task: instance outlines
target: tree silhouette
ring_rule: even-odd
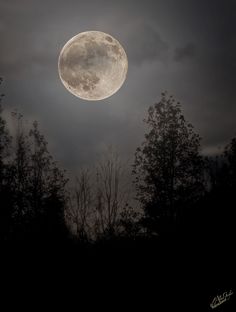
[[[116,237],[116,238],[124,232],[128,226],[128,217],[131,213],[128,215],[127,210],[129,201],[130,189],[127,177],[126,167],[120,160],[117,154],[111,146],[97,164],[94,169],[95,170],[82,169],[76,179],[75,191],[74,194],[76,195],[71,197],[70,204],[66,210],[67,223],[68,223],[71,230],[80,241],[86,242],[98,240],[110,240]]]
[[[206,165],[207,172],[206,176],[207,180],[207,185],[208,193],[217,197],[224,197],[224,201],[227,201],[229,196],[232,196],[234,191],[236,187],[236,138],[233,138],[229,144],[225,146],[223,153],[212,157],[207,157],[206,161]]]
[[[71,196],[69,204],[66,210],[66,217],[68,225],[71,229],[72,232],[75,236],[80,242],[87,242],[93,239],[94,235],[93,230],[94,221],[93,216],[93,199],[91,177],[91,172],[87,169],[82,169],[79,173],[76,179],[75,190],[71,193],[75,196]]]
[[[120,217],[121,235],[122,237],[130,239],[138,239],[136,238],[142,235],[142,229],[140,221],[141,220],[141,216],[140,212],[136,209],[133,208],[127,204],[126,206],[121,213]]]
[[[168,97],[167,93],[162,93],[161,101],[148,109],[148,117],[144,121],[149,126],[149,131],[145,136],[145,140],[141,146],[136,150],[133,168],[134,180],[137,192],[137,197],[143,206],[145,215],[144,220],[145,225],[150,232],[168,231],[168,228],[176,224],[177,217],[181,216],[181,211],[198,200],[202,194],[204,189],[203,184],[203,169],[204,165],[203,158],[199,155],[200,143],[200,137],[195,133],[191,124],[186,121],[182,113],[180,104],[175,102],[172,96]]]
[[[236,139],[234,138],[225,148],[222,154],[212,157],[208,157],[206,164],[207,191],[197,208],[199,212],[199,216],[193,218],[195,225],[194,227],[196,232],[198,229],[198,240],[201,236],[201,244],[204,245],[211,246],[211,250],[217,250],[219,245],[223,246],[221,250],[222,256],[223,254],[226,260],[232,258],[231,250],[232,252],[233,239],[235,236],[235,210],[236,171],[235,161],[236,157]]]
[[[30,205],[33,213],[33,217],[38,225],[38,231],[45,231],[45,236],[50,236],[56,239],[65,232],[64,211],[67,199],[67,193],[65,190],[65,186],[68,180],[65,176],[63,171],[59,168],[48,151],[47,144],[44,137],[39,131],[37,122],[34,122],[32,128],[29,133],[29,137],[31,141],[30,161],[29,186],[30,199],[31,203]]]
[[[11,166],[11,187],[13,210],[14,232],[19,238],[27,230],[27,226],[30,224],[32,211],[33,211],[30,201],[30,177],[31,173],[30,158],[30,144],[27,136],[24,132],[23,125],[23,116],[16,112],[12,112],[12,116],[14,120],[16,127],[16,132],[13,145],[13,152]]]
[[[142,145],[136,150],[133,171],[138,200],[144,210],[140,213],[135,201],[130,201],[131,191],[129,169],[122,163],[112,147],[108,149],[99,162],[88,170],[81,169],[71,192],[68,191],[66,174],[53,159],[49,152],[47,142],[41,133],[37,121],[27,127],[21,114],[17,112],[12,113],[16,131],[10,136],[0,108],[0,241],[12,241],[18,245],[19,240],[36,246],[54,246],[59,242],[58,246],[64,246],[63,240],[70,237],[76,252],[92,250],[111,251],[108,247],[133,247],[135,258],[139,253],[152,255],[155,250],[165,255],[165,248],[161,243],[165,240],[155,240],[156,234],[161,234],[175,230],[177,225],[182,225],[177,237],[183,237],[178,246],[178,251],[190,241],[197,254],[202,248],[212,246],[216,248],[220,241],[229,251],[235,237],[234,222],[234,207],[236,184],[236,138],[232,140],[221,155],[205,159],[200,154],[200,137],[195,133],[192,125],[185,120],[179,103],[163,92],[160,102],[150,107],[145,122],[149,128]],[[170,256],[174,250],[172,243],[176,240],[169,240]],[[73,236],[68,236],[68,224],[71,229]]]
[[[236,138],[233,138],[229,144],[226,147],[224,151],[224,158],[226,162],[228,174],[227,175],[227,185],[231,190],[235,190],[236,188]]]
[[[110,147],[107,152],[105,156],[98,164],[96,168],[96,172],[95,209],[95,219],[96,217],[95,226],[96,236],[109,238],[114,236],[118,234],[119,230],[119,226],[120,214],[126,206],[129,199],[129,190],[126,179],[126,174],[127,174],[125,166],[121,162],[116,152]]]
[[[24,130],[23,115],[13,111],[12,116],[16,126],[16,132],[12,139],[6,128],[6,123],[2,116],[2,108],[0,111],[0,199],[1,203],[0,207],[0,228],[1,240],[13,239],[34,240],[58,240],[66,237],[67,233],[64,217],[64,210],[67,203],[68,196],[65,187],[67,182],[64,171],[60,169],[48,151],[46,140],[39,130],[37,122],[34,122],[28,133]]]
[[[10,180],[9,169],[9,160],[10,152],[11,138],[8,131],[6,127],[6,123],[2,116],[2,112],[1,101],[4,95],[5,94],[1,94],[0,97],[0,202],[1,200],[0,209],[0,239],[6,240],[10,231],[10,227],[12,214],[12,204],[11,206],[12,199],[9,184]],[[0,86],[3,80],[0,76]]]

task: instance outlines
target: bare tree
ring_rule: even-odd
[[[127,207],[129,207],[131,183],[128,178],[129,177],[127,167],[120,160],[116,152],[110,147],[95,167],[95,170],[91,170],[85,169],[81,170],[76,179],[76,183],[71,193],[73,194],[70,199],[70,203],[66,210],[66,219],[72,233],[81,241],[85,241],[94,240],[102,238],[109,238],[113,236],[124,232],[124,223],[121,219],[124,221],[124,210],[127,211]],[[129,215],[125,214],[126,218]]]
[[[125,207],[129,199],[130,191],[128,185],[127,176],[127,172],[126,168],[122,164],[116,152],[115,153],[112,147],[111,147],[103,158],[98,164],[96,168],[96,186],[95,211],[95,227],[97,236],[111,236],[116,234],[118,230],[119,224],[120,213]]]
[[[73,198],[70,198],[70,203],[66,211],[66,216],[68,224],[75,230],[72,230],[76,236],[80,241],[87,241],[92,239],[92,229],[94,220],[92,214],[92,190],[90,172],[88,169],[82,169],[76,179],[76,184],[73,193],[74,194]]]

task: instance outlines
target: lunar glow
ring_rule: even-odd
[[[101,100],[111,96],[118,91],[124,82],[125,81],[128,68],[128,62],[126,54],[123,48],[118,41],[111,36],[105,33],[97,31],[89,31],[78,34],[67,42],[60,53],[58,65],[59,75],[66,89],[76,96],[86,100]]]

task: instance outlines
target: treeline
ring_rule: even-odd
[[[23,116],[16,112],[11,113],[15,126],[15,134],[10,135],[6,122],[0,112],[0,241],[38,240],[43,241],[53,241],[70,240],[83,243],[92,243],[100,241],[128,240],[135,241],[167,236],[171,234],[184,232],[185,235],[195,231],[200,235],[206,233],[213,218],[216,228],[220,225],[229,232],[233,226],[230,222],[235,201],[236,181],[236,137],[227,145],[222,154],[212,157],[204,157],[201,153],[201,139],[192,126],[184,117],[180,103],[176,103],[173,97],[163,93],[159,102],[149,108],[145,122],[148,129],[141,146],[137,148],[131,168],[122,164],[114,150],[110,149],[93,169],[81,169],[74,184],[69,183],[65,173],[49,153],[46,140],[39,130],[38,125],[35,121],[27,132],[24,127]]]
[[[65,235],[67,231],[64,220],[64,211],[67,199],[67,195],[65,187],[67,180],[63,172],[57,165],[48,151],[47,143],[43,135],[39,131],[37,122],[33,123],[31,128],[26,132],[23,125],[23,116],[16,112],[12,112],[15,128],[15,132],[14,137],[10,135],[5,121],[2,116],[2,108],[0,111],[0,211],[0,235],[2,240],[53,239],[58,239]]]

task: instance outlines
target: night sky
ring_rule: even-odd
[[[235,39],[236,21],[236,1],[206,0],[202,1],[184,0],[107,1],[103,0],[47,0],[42,1],[30,0],[0,0],[0,74],[4,79],[3,91],[6,95],[3,102],[6,116],[16,107],[28,120],[37,119],[49,143],[50,150],[64,167],[75,170],[81,166],[92,164],[99,155],[111,144],[118,150],[122,158],[132,158],[135,150],[144,137],[144,125],[142,121],[149,107],[160,99],[161,92],[166,90],[181,102],[185,116],[195,126],[195,130],[203,137],[203,153],[214,154],[236,134],[236,43]],[[75,97],[66,90],[60,81],[57,67],[60,50],[69,39],[79,33],[88,30],[99,30],[114,36],[123,46],[128,56],[129,66],[127,78],[121,89],[114,95],[106,100],[95,102],[88,102]]]

